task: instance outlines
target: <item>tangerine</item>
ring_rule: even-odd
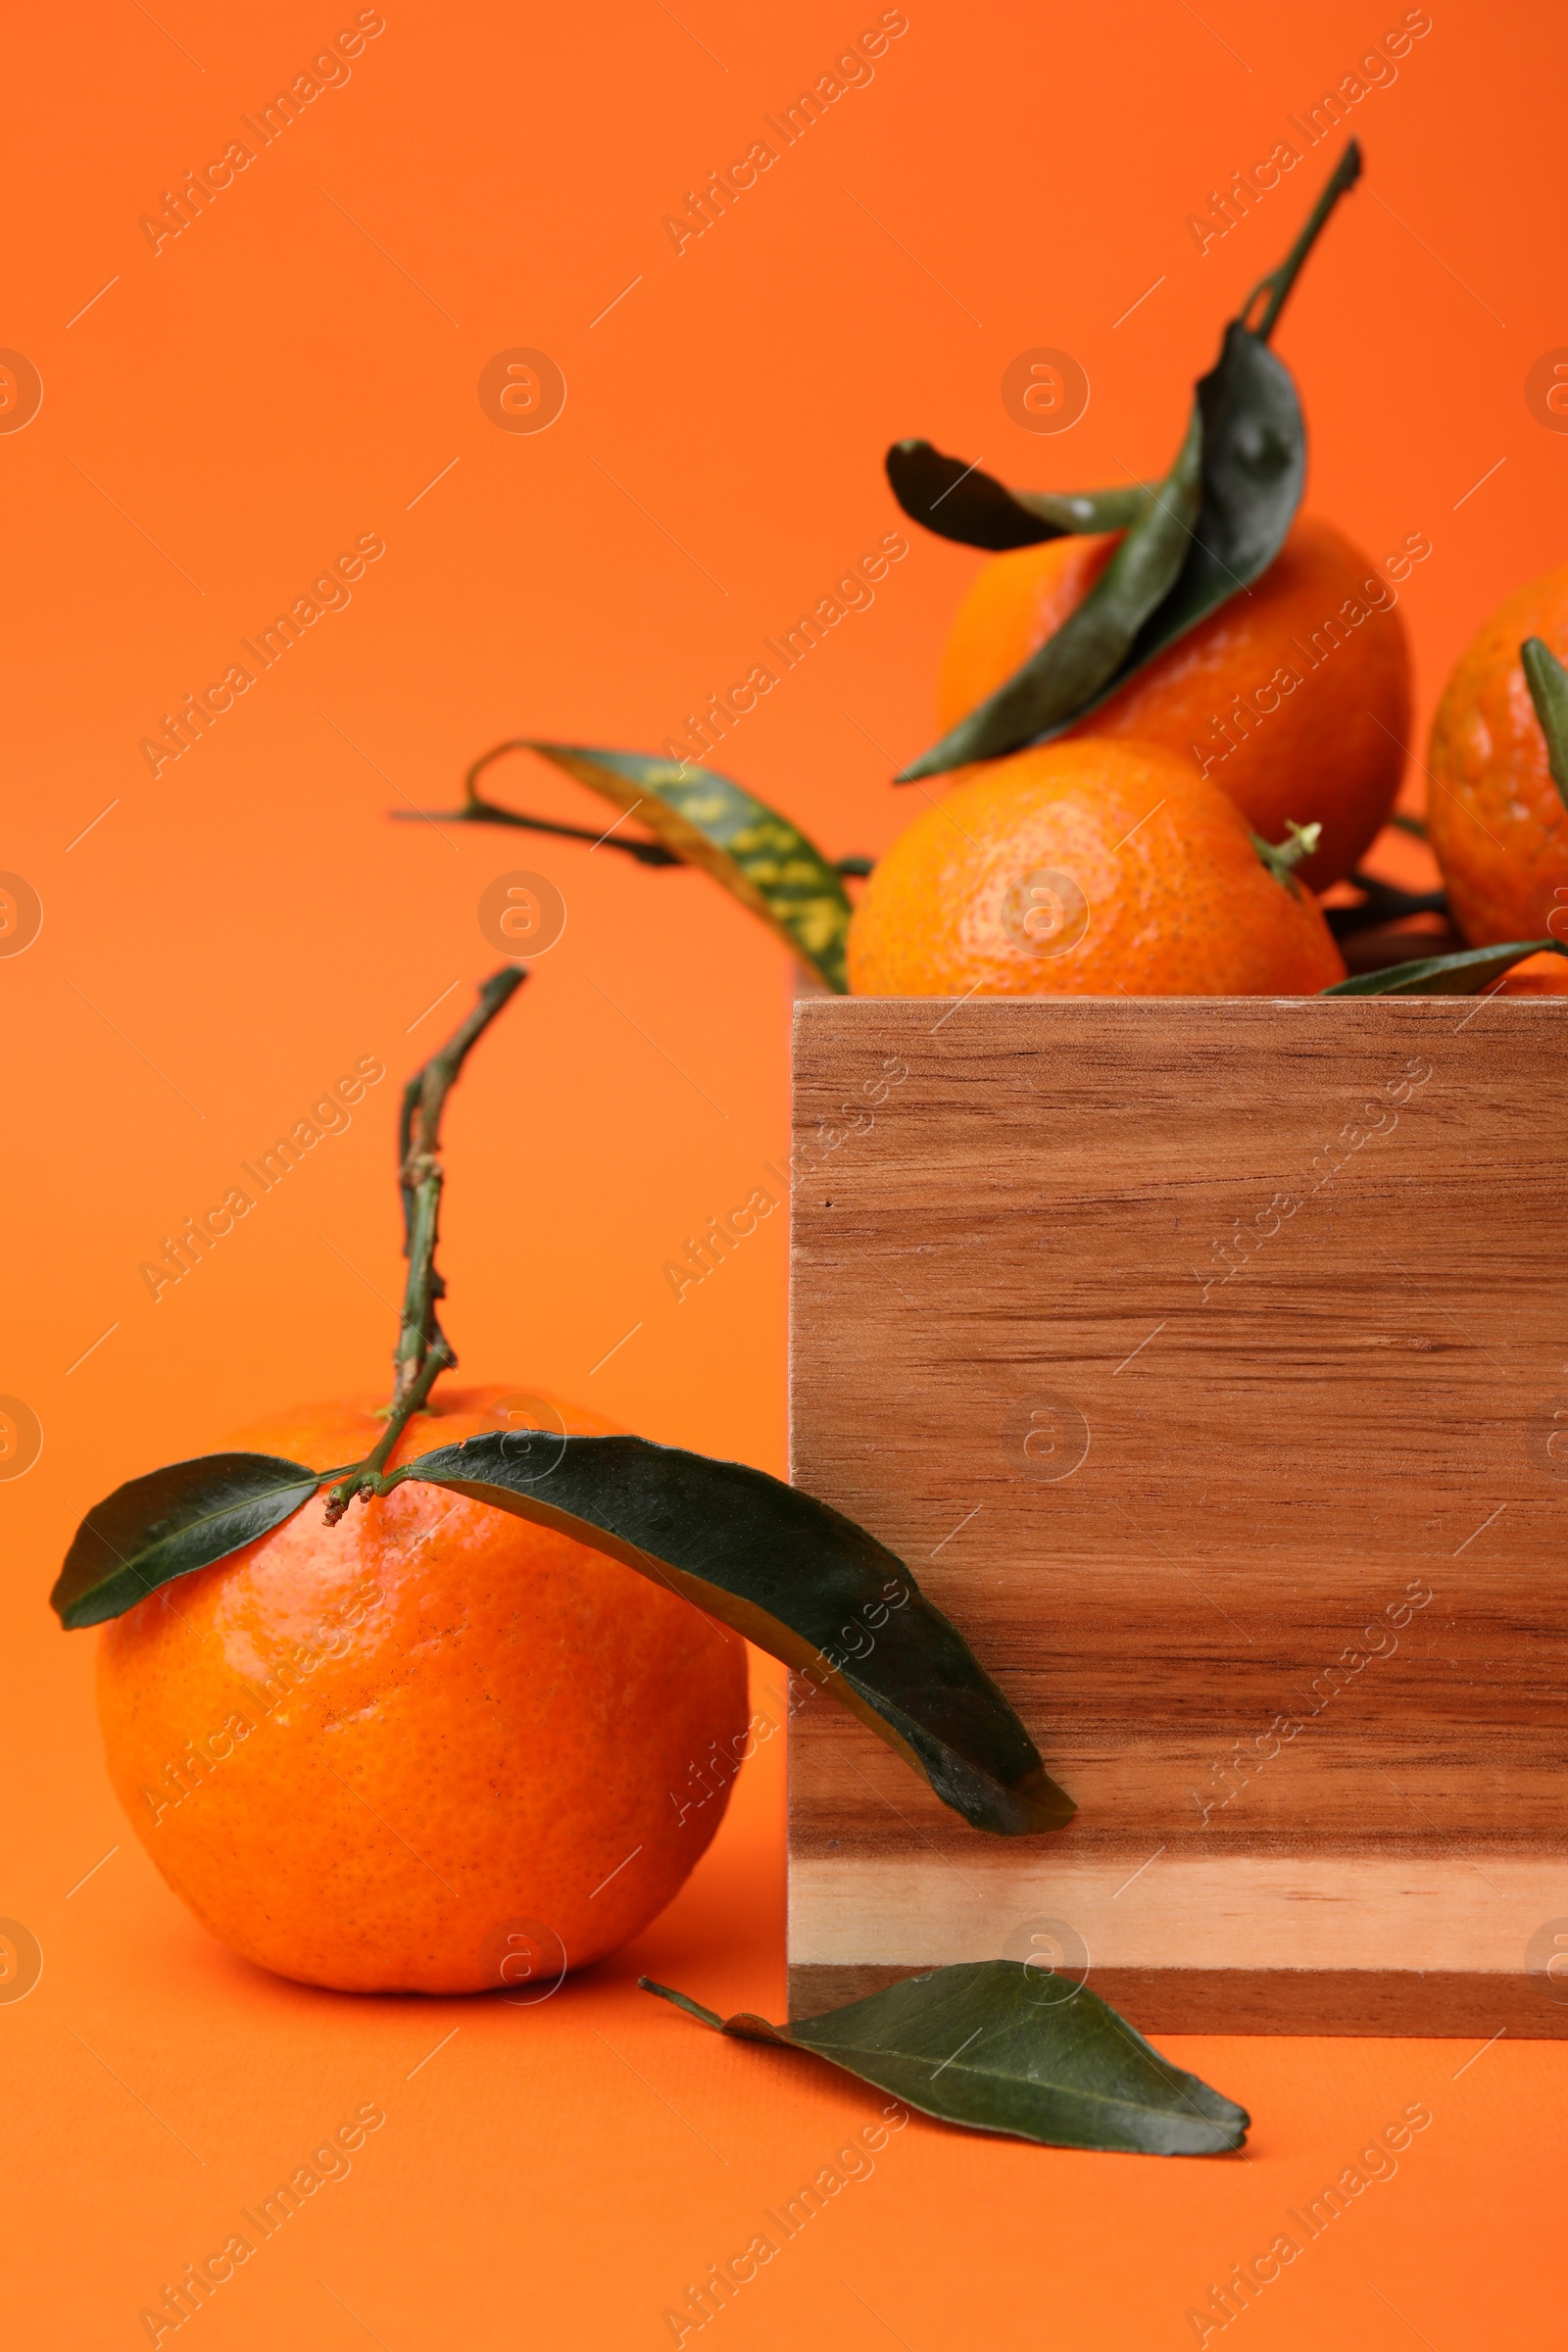
[[[409,1482],[325,1527],[320,1497],[234,1555],[163,1588],[106,1626],[99,1656],[99,1712],[116,1790],[161,1873],[207,1928],[246,1958],[287,1977],[347,1990],[456,1993],[511,1984],[525,1999],[624,1942],[668,1903],[715,1833],[748,1727],[745,1643],[674,1593],[571,1538],[432,1486]],[[410,1420],[392,1463],[483,1432],[525,1425],[609,1435],[612,1423],[549,1397],[492,1387],[452,1390]],[[329,1469],[365,1456],[382,1432],[370,1399],[298,1408],[245,1430],[231,1444]]]
[[[1270,568],[1147,665],[1065,736],[1131,737],[1188,755],[1226,792],[1260,837],[1278,842],[1291,824],[1323,826],[1318,849],[1299,871],[1316,890],[1349,874],[1388,817],[1401,778],[1410,720],[1410,662],[1395,587],[1344,534],[1323,519],[1301,515]],[[1013,674],[1084,599],[1111,559],[1119,534],[1064,537],[997,556],[979,573],[960,607],[943,656],[939,680],[939,723],[944,733]]]
[[[1520,660],[1520,644],[1530,636],[1540,636],[1560,660],[1568,655],[1568,564],[1515,591],[1486,621],[1456,664],[1437,709],[1429,753],[1428,834],[1446,882],[1455,924],[1473,946],[1568,934],[1568,813],[1551,775],[1546,749]]]
[[[1533,997],[1568,995],[1568,962],[1551,954],[1544,953],[1523,959],[1487,993],[1507,996],[1529,996]]]
[[[955,790],[920,814],[876,864],[851,923],[847,947],[851,990],[861,995],[1227,995],[1314,993],[1347,975],[1344,961],[1312,896],[1267,869],[1233,803],[1186,759],[1158,745],[1085,738],[1043,745],[961,772]]]

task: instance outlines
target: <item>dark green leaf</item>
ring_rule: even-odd
[[[1172,2155],[1224,2153],[1242,2146],[1250,2121],[1246,2111],[1165,2058],[1087,1986],[1071,1991],[1060,1977],[1043,1976],[1024,1963],[1001,1959],[939,1969],[902,1982],[826,2015],[776,2027],[745,2012],[726,2020],[644,1977],[638,1983],[724,2033],[811,2052],[942,2121],[1058,2146]]]
[[[1128,534],[1094,590],[1021,668],[935,747],[900,773],[900,783],[938,773],[976,758],[994,758],[1062,733],[1119,691],[1141,668],[1268,568],[1290,530],[1304,483],[1304,428],[1290,372],[1256,335],[1235,320],[1226,329],[1219,362],[1197,386],[1197,405],[1181,458],[1155,507]],[[1129,564],[1126,594],[1117,568],[1141,533],[1145,541]],[[1200,489],[1196,516],[1185,474],[1197,460]],[[1097,599],[1103,600],[1103,612],[1084,627]]]
[[[1012,491],[988,474],[939,451],[927,441],[913,439],[892,445],[885,460],[889,483],[906,514],[934,533],[958,542],[999,552],[1069,535],[1121,530],[1135,522],[1148,503],[1148,490],[1139,486],[1061,494]]]
[[[1068,618],[998,691],[972,710],[931,750],[902,771],[896,781],[912,782],[979,760],[995,758],[1056,730],[1093,700],[1105,680],[1120,669],[1141,628],[1167,597],[1188,562],[1199,506],[1203,428],[1196,413],[1180,454],[1166,480],[1146,501],[1100,578]]]
[[[1521,660],[1535,710],[1546,743],[1550,772],[1562,800],[1568,806],[1568,671],[1543,640],[1533,636],[1521,645]]]
[[[1169,596],[1142,629],[1119,671],[1092,701],[1077,710],[1077,718],[1116,692],[1143,666],[1267,569],[1284,544],[1300,500],[1305,472],[1304,429],[1294,380],[1270,349],[1237,320],[1226,328],[1219,362],[1196,387],[1202,431],[1202,499],[1181,572]]]
[[[1327,997],[1361,997],[1395,995],[1427,996],[1461,996],[1478,994],[1523,959],[1540,953],[1568,954],[1568,947],[1551,938],[1481,948],[1410,961],[1350,977],[1320,992]]]
[[[50,1598],[66,1630],[83,1628],[121,1615],[152,1591],[220,1559],[278,1526],[315,1494],[324,1475],[280,1457],[231,1451],[171,1464],[122,1486],[90,1511],[77,1530]]]
[[[1268,336],[1321,227],[1361,171],[1359,149],[1351,140],[1286,261],[1253,290],[1240,316],[1227,326],[1216,367],[1199,382],[1192,428],[1201,433],[1200,501],[1177,570],[1152,607],[1138,611],[1136,596],[1122,606],[1113,588],[1107,600],[1112,610],[1137,615],[1115,662],[1107,668],[1102,657],[1114,639],[1108,611],[1085,641],[1073,636],[1085,611],[1111,579],[1116,560],[1085,602],[1030,660],[940,744],[901,773],[900,783],[939,773],[977,757],[995,758],[1062,733],[1120,691],[1142,668],[1264,572],[1282,548],[1300,499],[1305,469],[1304,429],[1293,379],[1267,347]],[[1013,535],[981,539],[980,544],[1017,545],[1072,527],[1065,513],[1053,514],[1049,531],[1028,526],[1039,497],[1007,492],[983,476],[975,507],[982,526]],[[941,472],[958,465],[932,452],[917,476],[933,484],[923,503],[903,501],[910,515],[951,536],[966,536],[941,520]],[[1147,525],[1160,539],[1160,521],[1129,519],[1128,538]],[[963,498],[956,474],[947,485],[955,502]],[[1262,296],[1267,298],[1255,325],[1247,323]]]
[[[707,769],[646,756],[531,740],[528,746],[656,834],[664,848],[713,876],[759,916],[837,993],[846,993],[844,943],[852,909],[839,873],[796,826],[730,779]]]
[[[1359,905],[1323,908],[1329,929],[1338,942],[1417,914],[1448,914],[1448,904],[1446,889],[1420,893],[1406,892],[1401,887],[1358,870],[1348,876],[1349,883],[1365,895]]]
[[[393,1476],[429,1482],[573,1536],[680,1593],[836,1696],[929,1780],[937,1794],[974,1826],[1008,1836],[1060,1827],[1074,1804],[1048,1777],[1025,1728],[950,1621],[923,1595],[904,1563],[862,1529],[819,1501],[749,1466],[715,1460],[629,1436],[592,1437],[519,1432],[483,1436],[422,1455]]]
[[[925,1596],[898,1556],[831,1508],[760,1472],[626,1437],[592,1438],[520,1431],[481,1437],[426,1453],[389,1476],[382,1491],[417,1479],[565,1533],[678,1592],[788,1663],[860,1717],[972,1824],[1006,1836],[1061,1827],[1075,1807],[1047,1775],[1027,1732],[956,1630]],[[87,1514],[52,1596],[63,1623],[73,1629],[114,1617],[172,1579],[216,1562],[278,1525],[336,1475],[268,1456],[232,1452],[169,1466],[124,1486]]]

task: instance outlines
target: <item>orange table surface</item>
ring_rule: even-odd
[[[875,2155],[852,2144],[889,2106],[883,2094],[813,2059],[724,2039],[636,1988],[640,1971],[727,2012],[745,2006],[782,2017],[782,1781],[776,1743],[746,1769],[720,1838],[674,1905],[623,1953],[533,2006],[493,1999],[366,1999],[292,1986],[235,1961],[184,1918],[118,1821],[100,1821],[121,1850],[76,1891],[29,1889],[46,1969],[33,1994],[1,2016],[9,2136],[10,2333],[17,2343],[108,2346],[150,2340],[139,2313],[240,2231],[255,2250],[200,2310],[208,2345],[349,2352],[365,2333],[389,2349],[564,2344],[612,2351],[678,2340],[665,2315],[762,2233],[778,2248],[700,2335],[763,2349],[1076,2345],[1129,2352],[1198,2340],[1187,2312],[1288,2232],[1303,2249],[1247,2310],[1244,2335],[1268,2346],[1544,2345],[1554,2340],[1562,2275],[1554,2188],[1562,2151],[1562,2045],[1165,2037],[1169,2054],[1250,2107],[1255,2122],[1246,2153],[1211,2161],[1040,2150],[912,2118]],[[262,2206],[337,2130],[371,2104],[386,2117],[350,2160],[261,2236]],[[1360,2153],[1417,2103],[1433,2118],[1398,2156]],[[1298,2219],[1349,2167],[1361,2182],[1311,2239]]]
[[[782,2013],[782,1738],[744,1771],[720,1838],[675,1904],[622,1954],[541,2003],[343,1998],[268,1979],[215,1946],[164,1887],[111,1796],[92,1717],[92,1635],[62,1636],[45,1594],[79,1514],[118,1483],[292,1400],[385,1383],[399,1280],[394,1094],[499,957],[480,901],[509,872],[544,872],[565,901],[566,930],[475,1057],[448,1116],[447,1319],[467,1376],[548,1386],[661,1439],[783,1469],[786,1258],[782,1217],[679,1298],[663,1268],[786,1152],[788,977],[774,943],[698,875],[643,873],[604,850],[438,821],[476,753],[517,733],[662,750],[892,532],[906,551],[727,732],[712,762],[794,813],[833,856],[879,852],[920,805],[886,779],[932,737],[932,674],[951,612],[981,559],[904,524],[879,470],[889,440],[921,433],[1021,484],[1074,488],[1163,468],[1224,320],[1286,250],[1348,130],[1368,159],[1279,327],[1310,423],[1309,500],[1381,561],[1415,533],[1432,545],[1400,590],[1418,674],[1406,806],[1421,805],[1424,732],[1452,660],[1505,591],[1561,562],[1568,438],[1542,391],[1568,330],[1561,301],[1560,119],[1568,24],[1550,6],[1136,0],[1116,11],[677,0],[551,13],[394,0],[383,9],[102,3],[18,22],[8,39],[8,283],[0,325],[0,704],[5,751],[0,864],[38,894],[43,928],[0,968],[8,1141],[0,1162],[0,1390],[38,1417],[42,1453],[0,1487],[0,1912],[38,1938],[42,1979],[0,2010],[9,2341],[106,2350],[151,2340],[141,2316],[361,2108],[385,2120],[211,2298],[198,2323],[208,2347],[652,2347],[677,2339],[665,2316],[826,2169],[884,2101],[812,2061],[722,2040],[635,1990],[640,1968],[710,2003]],[[707,2328],[736,2346],[1158,2348],[1199,2339],[1189,2316],[1414,2101],[1433,2121],[1229,2327],[1256,2346],[1535,2346],[1561,2334],[1557,2212],[1568,2048],[1238,2039],[1166,2045],[1254,2113],[1246,2156],[1206,2163],[1049,2152],[912,2121],[829,2196]],[[199,1266],[154,1299],[140,1268],[365,1054],[389,1075]],[[701,235],[681,233],[697,192],[826,76],[841,93]],[[1001,390],[1022,354],[1067,350],[1093,390],[1070,432],[1035,433]],[[543,353],[565,401],[545,431],[513,431],[497,390],[515,352]],[[245,654],[367,538],[384,549],[272,659]],[[601,805],[520,759],[495,790],[597,831]],[[143,750],[234,662],[254,681],[174,758]],[[1220,232],[1220,192],[1298,134],[1302,162]],[[199,203],[189,187],[237,142],[253,159]],[[881,23],[873,71],[834,64]],[[1333,135],[1291,129],[1339,91]]]

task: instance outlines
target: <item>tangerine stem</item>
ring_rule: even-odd
[[[719,2031],[723,2030],[724,2020],[717,2014],[680,1992],[663,1985],[644,1975],[637,1979],[639,1988],[661,1997]]]
[[[394,1361],[396,1373],[392,1409],[394,1418],[421,1376],[428,1356],[439,1343],[449,1365],[458,1360],[441,1332],[435,1306],[445,1295],[445,1283],[434,1265],[444,1175],[439,1158],[440,1126],[447,1096],[460,1075],[471,1048],[527,976],[525,967],[510,964],[482,982],[475,1006],[452,1036],[405,1086],[400,1123],[400,1183],[409,1272]]]
[[[478,777],[492,762],[515,751],[534,751],[539,747],[530,739],[507,739],[478,757],[465,774],[465,806],[462,815],[466,820],[511,824],[612,848],[646,864],[656,866],[681,865],[687,861],[661,843],[640,841],[634,837],[617,838],[507,810],[483,799],[478,792]]]
[[[1293,895],[1299,896],[1299,888],[1294,869],[1316,853],[1322,830],[1321,822],[1303,826],[1287,819],[1287,839],[1281,844],[1271,845],[1255,833],[1250,834],[1252,845],[1260,860]]]
[[[458,1360],[443,1335],[437,1334],[415,1380],[389,1412],[386,1427],[371,1453],[349,1470],[329,1492],[325,1508],[325,1525],[335,1526],[356,1495],[383,1494],[392,1483],[383,1476],[384,1466],[410,1419],[426,1400],[438,1375]]]
[[[474,798],[458,810],[435,810],[411,808],[387,811],[392,821],[493,824],[524,829],[626,854],[645,866],[662,868],[685,866],[688,861],[660,842],[621,837],[536,816]],[[832,861],[842,879],[862,879],[868,877],[874,861],[866,856],[854,855]]]
[[[469,809],[488,808],[489,805],[482,801],[477,789],[477,779],[487,766],[511,752],[534,749],[531,739],[506,739],[478,757],[466,771],[464,779],[466,802]]]
[[[388,811],[394,821],[424,821],[485,823],[515,827],[622,852],[647,866],[665,867],[683,865],[687,861],[660,843],[596,833],[590,829],[537,817],[473,797],[458,810],[425,810],[413,808]]]
[[[1358,141],[1352,137],[1300,233],[1283,264],[1255,284],[1239,316],[1245,326],[1258,298],[1266,292],[1269,300],[1257,324],[1250,329],[1260,341],[1267,343],[1300,270],[1339,200],[1355,184],[1362,172],[1362,157]]]
[[[443,1173],[439,1157],[440,1128],[446,1101],[474,1044],[528,975],[524,967],[511,964],[481,983],[476,1004],[448,1041],[404,1087],[399,1126],[399,1178],[404,1223],[404,1249],[409,1267],[394,1361],[395,1385],[384,1430],[370,1453],[337,1480],[326,1498],[325,1524],[335,1526],[356,1496],[385,1493],[384,1467],[411,1417],[424,1404],[437,1377],[459,1360],[437,1320],[436,1305],[445,1295],[445,1284],[435,1265]]]

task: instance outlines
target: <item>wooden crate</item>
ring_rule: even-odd
[[[803,2016],[929,1965],[1033,1951],[1098,1987],[1148,2030],[1561,2035],[1568,2027],[1568,1001],[807,1001],[796,1014],[792,1359],[793,1475],[900,1552],[1009,1694],[1080,1814],[1063,1833],[1006,1841],[966,1829],[861,1726],[823,1698],[801,1699],[791,1730],[791,2013]]]

